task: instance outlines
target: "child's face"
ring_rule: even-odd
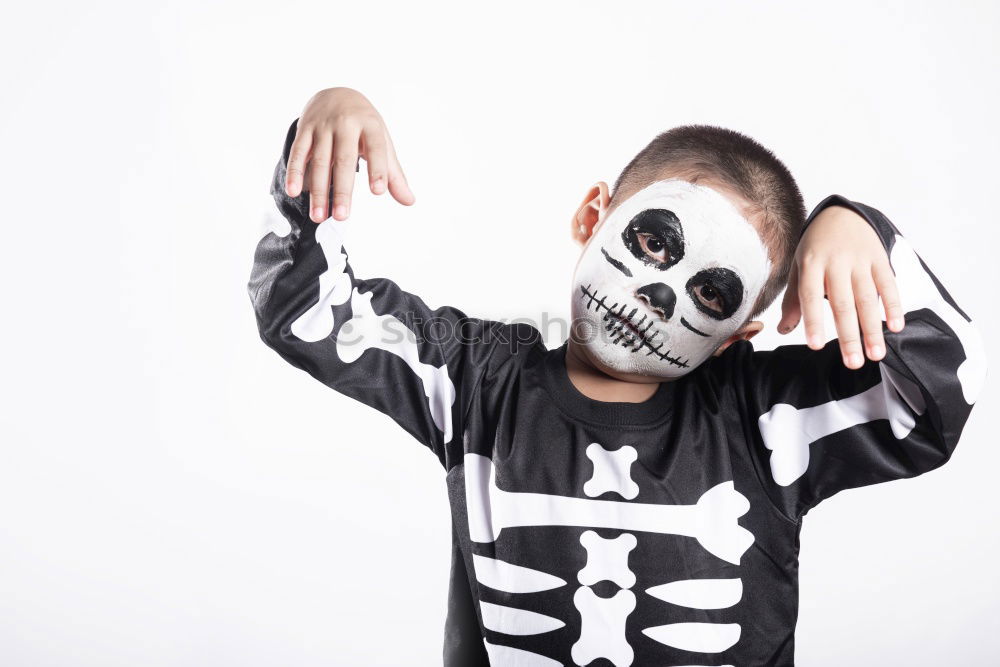
[[[678,179],[656,181],[623,201],[601,221],[586,246],[575,271],[572,305],[576,339],[584,344],[590,358],[600,366],[617,374],[675,378],[692,371],[744,324],[769,275],[771,264],[759,233],[718,190]]]

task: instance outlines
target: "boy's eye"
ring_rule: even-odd
[[[695,288],[695,294],[705,306],[719,313],[723,312],[723,302],[721,296],[712,285],[706,284]]]
[[[669,261],[669,253],[666,247],[665,241],[661,238],[652,234],[646,233],[637,233],[640,245],[646,254],[660,262],[665,263]]]
[[[743,283],[739,276],[730,269],[722,267],[711,267],[698,272],[687,283],[687,291],[699,311],[714,319],[721,320],[731,317],[741,306],[744,296]]]
[[[650,266],[660,270],[666,270],[684,258],[684,238],[682,225],[674,213],[666,209],[647,209],[636,215],[622,233],[622,242],[635,258]]]

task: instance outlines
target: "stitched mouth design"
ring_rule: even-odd
[[[649,319],[645,313],[638,322],[633,319],[639,309],[634,307],[626,314],[627,304],[615,302],[611,306],[606,303],[608,295],[601,296],[589,286],[581,287],[583,301],[587,301],[586,308],[589,312],[592,306],[596,312],[604,311],[602,318],[606,329],[612,337],[612,343],[620,345],[634,353],[646,349],[648,357],[654,355],[661,359],[681,368],[689,367],[689,361],[670,356],[670,350],[660,352],[666,342],[662,341],[656,344],[655,340],[661,332],[651,330],[655,321],[651,319],[645,327],[641,326]]]

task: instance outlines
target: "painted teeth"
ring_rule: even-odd
[[[644,329],[638,328],[648,319],[645,313],[642,318],[637,324],[632,319],[638,311],[638,307],[633,309],[626,317],[624,313],[627,304],[616,302],[610,307],[606,305],[607,295],[599,298],[596,292],[592,292],[592,283],[585,287],[581,286],[582,298],[587,300],[586,310],[590,311],[590,306],[594,305],[595,312],[606,309],[602,319],[607,322],[606,329],[613,337],[612,343],[631,349],[633,353],[637,352],[644,346],[649,348],[647,356],[657,355],[660,359],[684,368],[688,367],[689,361],[670,357],[670,349],[665,353],[660,352],[665,343],[661,342],[654,347],[653,341],[661,332],[655,330],[649,333],[656,321],[651,319]]]

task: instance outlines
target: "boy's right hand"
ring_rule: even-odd
[[[316,223],[322,222],[331,215],[338,220],[346,220],[350,211],[351,198],[359,156],[367,162],[370,190],[377,195],[389,191],[398,202],[405,205],[413,204],[415,199],[398,162],[393,144],[380,114],[361,93],[352,89],[340,87],[320,91],[311,98],[301,114],[287,164],[285,189],[289,196],[297,198],[304,188],[310,192],[310,217]],[[332,182],[332,213],[328,213],[329,195]]]

